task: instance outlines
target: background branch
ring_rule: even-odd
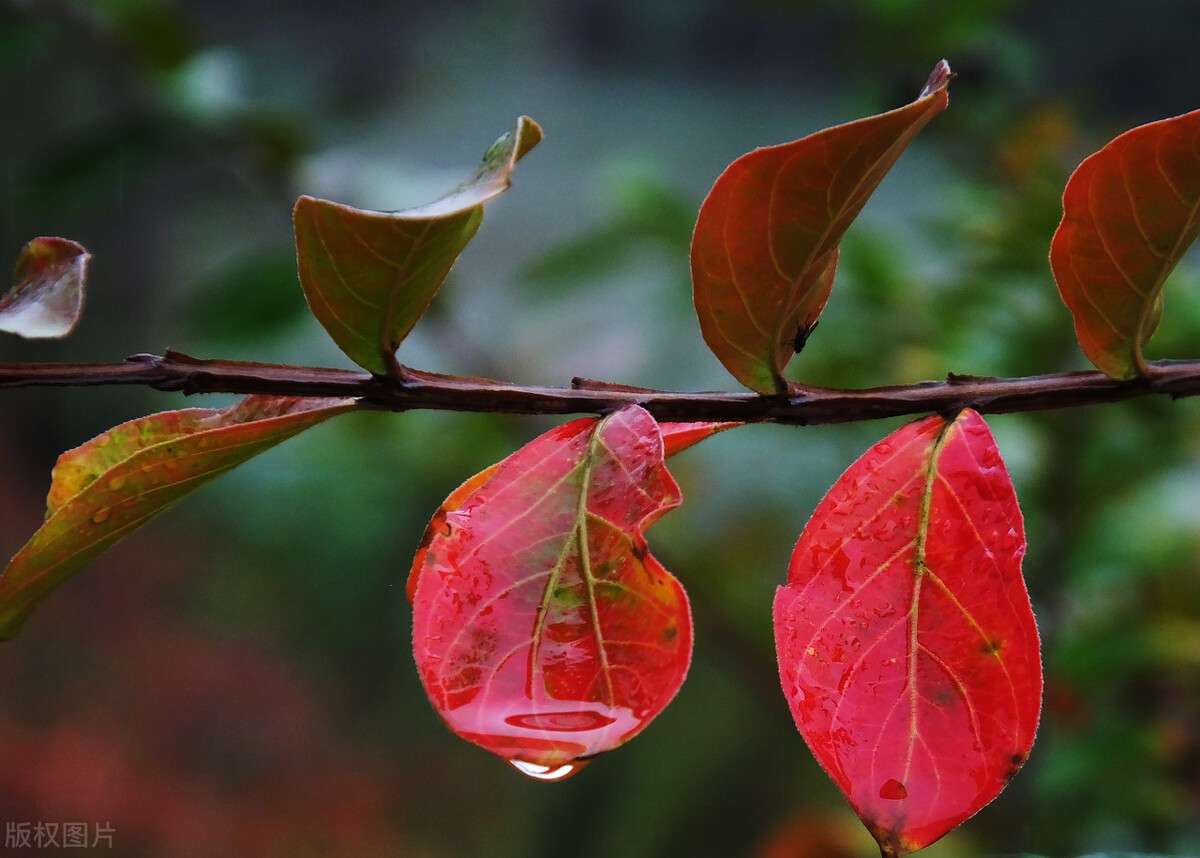
[[[998,378],[951,375],[944,381],[853,390],[801,387],[790,395],[768,396],[746,393],[657,391],[577,378],[570,388],[523,386],[490,380],[411,371],[406,383],[349,370],[200,359],[169,351],[162,355],[138,354],[119,364],[0,364],[0,387],[144,385],[165,391],[343,397],[361,398],[364,407],[397,411],[420,409],[553,415],[581,413],[604,413],[629,403],[639,404],[660,420],[771,422],[802,425],[864,421],[902,415],[944,412],[970,407],[987,414],[1077,407],[1158,394],[1177,398],[1200,394],[1200,361],[1165,361],[1152,364],[1150,376],[1120,382],[1095,371],[1051,374],[1014,378]]]

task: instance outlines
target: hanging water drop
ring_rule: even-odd
[[[507,761],[515,769],[530,778],[541,781],[552,782],[558,782],[569,778],[576,774],[586,766],[588,760],[577,760],[557,766],[547,766],[514,758]]]

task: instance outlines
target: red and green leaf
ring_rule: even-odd
[[[0,638],[11,638],[37,603],[94,557],[199,486],[294,435],[354,406],[353,400],[252,396],[227,409],[189,409],[152,415],[124,423],[62,455],[53,472],[45,523],[13,558],[0,577]]]
[[[378,375],[394,371],[394,352],[426,310],[453,265],[482,222],[483,205],[510,187],[514,165],[542,139],[541,127],[530,118],[522,116],[513,131],[504,135],[487,151],[475,176],[439,200],[419,207],[395,212],[370,211],[304,195],[297,200],[293,215],[300,281],[312,312],[343,351],[360,366]]]
[[[880,843],[884,856],[901,856],[932,843],[992,800],[1027,759],[1039,720],[1042,685],[1039,638],[1020,568],[1026,548],[1022,518],[1011,482],[988,427],[977,413],[967,409],[951,422],[935,416],[907,425],[875,445],[842,475],[817,508],[794,549],[786,585],[778,590],[773,609],[780,680],[798,728],[815,756]]]
[[[1156,329],[1162,315],[1164,282],[1200,232],[1200,110],[1187,114],[1142,125],[1120,135],[1081,163],[1069,180],[1063,196],[1063,217],[1052,240],[1050,262],[1062,299],[1073,315],[1077,339],[1086,356],[1104,373],[1118,379],[1148,374],[1143,348]]]
[[[705,341],[734,377],[753,390],[770,395],[788,390],[782,373],[801,340],[820,316],[832,288],[840,240],[869,197],[918,132],[948,105],[949,65],[940,61],[916,101],[895,110],[826,129],[789,143],[755,150],[734,161],[717,180],[701,208],[692,241],[691,256],[694,301]]]
[[[603,419],[579,419],[547,432],[452,494],[430,525],[410,576],[414,618],[414,654],[421,678],[434,707],[456,734],[510,761],[527,774],[548,779],[564,778],[594,755],[620,746],[642,730],[674,698],[690,664],[692,633],[690,610],[682,585],[649,553],[643,530],[682,501],[679,490],[665,465],[662,436],[653,418],[638,406],[629,406]]]
[[[19,255],[15,268],[13,287],[0,300],[0,330],[29,339],[60,338],[67,336],[74,330],[82,314],[90,255],[82,245],[67,239],[55,237],[39,237],[28,242]]]

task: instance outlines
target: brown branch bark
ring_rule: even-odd
[[[863,421],[901,415],[952,412],[967,406],[988,414],[1065,408],[1120,401],[1155,394],[1176,398],[1200,394],[1200,361],[1168,361],[1152,364],[1149,377],[1117,382],[1098,372],[1076,372],[1014,378],[986,378],[951,375],[944,381],[853,390],[804,387],[789,395],[765,396],[749,393],[657,391],[577,378],[570,388],[520,386],[486,379],[449,376],[410,370],[402,382],[349,370],[197,359],[173,351],[161,355],[136,355],[119,364],[0,364],[0,387],[143,385],[166,391],[347,397],[359,398],[365,408],[399,411],[418,409],[557,415],[607,412],[631,403],[639,404],[660,420],[772,422],[801,425]]]

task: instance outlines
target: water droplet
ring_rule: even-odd
[[[109,480],[108,486],[111,491],[118,491],[123,488],[126,482],[126,476],[120,475]]]
[[[576,774],[585,767],[588,761],[580,759],[557,766],[547,766],[514,758],[507,761],[515,769],[530,778],[541,781],[555,782],[564,780]]]
[[[880,789],[879,794],[881,798],[889,800],[902,800],[907,798],[907,790],[904,784],[894,779],[889,779],[883,783]]]
[[[111,509],[107,507],[99,510],[93,515],[91,520],[95,524],[102,524],[109,518]]]

